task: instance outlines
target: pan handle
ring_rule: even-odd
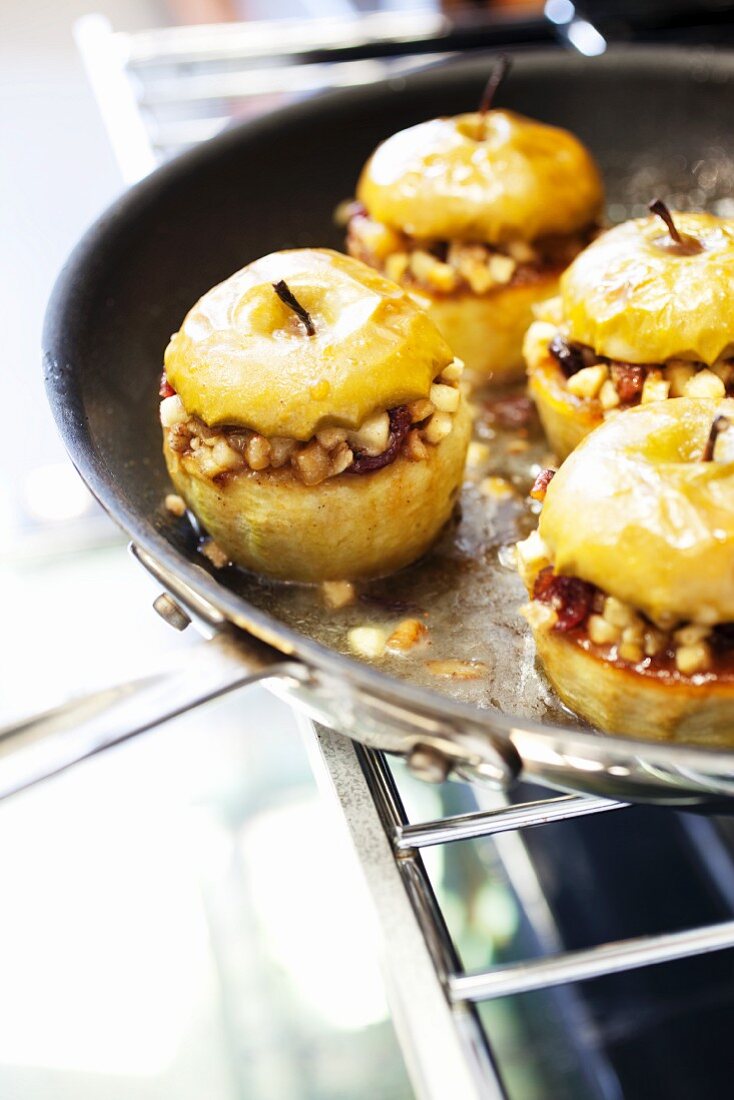
[[[274,677],[303,682],[309,675],[305,666],[246,634],[224,626],[213,636],[175,654],[171,664],[147,676],[105,689],[0,729],[0,799],[51,776],[82,760],[208,701],[254,681]]]
[[[165,589],[153,605],[169,624],[181,630],[194,620],[207,639],[172,655],[167,665],[146,676],[104,689],[0,729],[0,799],[52,776],[81,761],[213,699],[258,680],[269,680],[275,693],[297,703],[311,717],[375,748],[407,756],[409,766],[425,780],[445,779],[451,770],[504,788],[519,774],[520,759],[509,741],[496,742],[485,731],[475,732],[448,725],[431,712],[416,713],[399,698],[378,696],[341,677],[315,669],[259,639],[226,621],[220,610],[144,550],[131,545],[132,554]]]

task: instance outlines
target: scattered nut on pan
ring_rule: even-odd
[[[165,506],[168,511],[175,516],[182,517],[186,512],[186,503],[180,495],[171,493],[166,495],[165,500]]]
[[[324,601],[327,607],[336,610],[342,609],[351,605],[355,602],[356,596],[356,589],[354,584],[349,581],[326,581],[322,583],[321,589]]]
[[[217,543],[213,539],[209,538],[201,542],[200,551],[211,563],[215,568],[219,569],[224,568],[231,563],[227,555]]]
[[[479,486],[482,493],[495,500],[505,500],[516,496],[516,492],[514,487],[509,481],[504,478],[496,476],[490,476],[481,481]]]
[[[426,661],[426,668],[432,674],[439,677],[444,677],[459,680],[474,680],[484,678],[488,672],[488,666],[482,661],[471,661],[456,659],[441,659]]]
[[[348,632],[347,638],[350,649],[358,656],[368,659],[376,659],[384,655],[388,633],[385,629],[371,626],[355,627]]]
[[[426,642],[429,637],[429,629],[420,619],[411,618],[402,621],[392,632],[387,639],[386,647],[388,651],[400,653],[408,652],[420,644]]]

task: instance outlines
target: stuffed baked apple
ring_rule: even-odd
[[[167,347],[160,411],[167,467],[178,491],[229,560],[248,569],[287,580],[308,582],[362,578],[389,573],[415,560],[430,546],[451,512],[461,481],[471,421],[458,385],[462,367],[434,326],[402,289],[358,261],[327,250],[302,249],[272,254],[252,263],[207,293],[191,310]]]
[[[529,386],[550,444],[558,459],[563,459],[591,429],[616,412],[641,403],[682,396],[719,399],[734,392],[734,222],[705,213],[671,213],[658,200],[650,206],[658,215],[626,222],[604,233],[579,255],[562,277],[560,297],[538,309],[539,320],[528,330],[524,349],[529,377]]]
[[[532,599],[524,611],[531,626],[542,665],[562,701],[600,729],[642,737],[734,743],[734,401],[679,398],[640,406],[610,421],[588,436],[547,484],[538,531],[518,546],[518,565]]]
[[[555,292],[560,273],[596,232],[604,193],[597,166],[583,145],[570,132],[537,122],[514,112],[489,108],[498,79],[494,79],[479,112],[431,120],[397,133],[378,147],[362,172],[348,228],[348,251],[419,295],[432,318],[473,376],[502,383],[522,376],[522,338],[532,319],[532,306]]]

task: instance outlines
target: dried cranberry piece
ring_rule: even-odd
[[[167,379],[167,376],[164,370],[161,376],[159,387],[159,396],[164,399],[175,395],[176,391],[170,384]]]
[[[556,472],[553,468],[545,468],[537,476],[529,494],[532,499],[542,502],[545,498],[546,492],[549,484]]]
[[[354,461],[348,469],[350,473],[360,474],[375,471],[393,463],[412,424],[411,415],[406,405],[389,410],[390,430],[388,445],[385,451],[378,455],[372,456],[355,452]]]
[[[564,336],[557,334],[549,344],[549,351],[561,368],[566,377],[570,377],[586,366],[585,358],[583,349],[580,345],[572,343]]]
[[[595,592],[594,586],[578,578],[556,575],[550,566],[542,570],[536,579],[533,591],[533,598],[549,605],[555,610],[558,616],[555,629],[562,632],[570,631],[583,623],[591,611]]]
[[[553,581],[555,576],[552,566],[547,566],[540,571],[535,580],[533,591],[533,598],[545,602],[550,602],[550,596],[548,595],[552,590]]]
[[[631,404],[640,396],[645,380],[645,369],[640,366],[614,362],[611,366],[611,377],[622,404]]]

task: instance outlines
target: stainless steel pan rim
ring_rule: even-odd
[[[591,791],[597,794],[683,804],[734,795],[734,751],[616,737],[531,722],[489,709],[485,710],[397,680],[372,667],[332,651],[256,609],[174,548],[146,515],[130,507],[115,487],[115,474],[95,450],[87,434],[84,410],[73,367],[60,356],[64,327],[77,308],[76,289],[102,256],[108,238],[164,187],[253,132],[276,133],[279,123],[312,115],[337,100],[363,100],[365,91],[357,89],[328,95],[236,127],[155,172],[120,199],[85,235],[61,273],[51,298],[44,331],[44,371],[53,414],[73,462],[92,492],[138,547],[149,568],[185,607],[200,599],[211,612],[210,621],[220,618],[272,647],[269,657],[261,658],[260,677],[270,668],[285,677],[276,688],[334,727],[379,747],[404,752],[428,751],[456,772],[507,784],[522,768],[525,775],[564,789]],[[596,65],[620,78],[641,68],[678,71],[684,67],[706,81],[734,82],[734,54],[694,50],[633,47],[592,60],[562,55],[564,73]],[[414,87],[460,75],[481,82],[486,72],[486,60],[477,60],[409,77],[403,82]],[[546,51],[520,55],[516,68],[558,74],[559,55]],[[306,671],[296,672],[296,662],[301,662]]]

